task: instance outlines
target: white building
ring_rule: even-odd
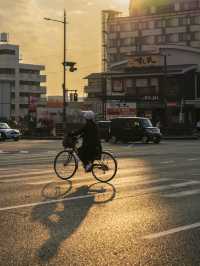
[[[46,87],[40,84],[46,82],[46,76],[40,73],[45,69],[45,66],[41,65],[26,64],[20,63],[19,52],[19,46],[6,43],[0,43],[0,118],[8,118],[6,119],[14,118],[18,121],[19,117],[23,117],[28,114],[30,105],[30,100],[32,96],[37,106],[45,106],[45,100],[41,96],[46,96]]]

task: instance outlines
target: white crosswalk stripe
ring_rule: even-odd
[[[160,197],[176,198],[183,197],[187,197],[200,194],[200,181],[196,180],[200,174],[200,166],[198,166],[196,158],[192,157],[184,161],[184,162],[180,160],[179,164],[184,166],[191,163],[195,164],[194,169],[187,171],[187,168],[184,173],[184,178],[182,178],[183,175],[181,166],[178,169],[174,162],[176,161],[170,160],[166,161],[161,159],[157,164],[152,165],[148,163],[145,163],[144,159],[136,158],[128,158],[124,164],[122,159],[118,159],[118,167],[119,167],[117,175],[112,182],[119,194],[121,190],[125,189],[137,196],[149,193],[160,193]],[[14,155],[8,158],[4,158],[5,162],[10,162],[12,157],[14,162],[24,160],[24,162],[29,161],[29,165],[24,165],[23,169],[19,169],[14,166],[10,169],[9,166],[3,166],[0,170],[0,185],[11,185],[15,183],[20,183],[31,186],[39,186],[54,182],[63,182],[58,178],[57,178],[54,172],[52,163],[56,153],[56,151],[52,151],[38,154],[27,154],[22,149],[22,153],[14,156]],[[91,182],[93,179],[92,175],[86,175],[86,177],[82,176],[84,172],[81,165],[78,171],[82,171],[80,178],[77,173],[72,180],[75,181],[77,186]],[[34,169],[30,162],[37,162],[39,164],[44,161],[48,161],[48,166],[44,168],[40,167]],[[176,168],[176,172],[172,170]]]

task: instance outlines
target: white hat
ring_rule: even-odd
[[[83,113],[83,117],[87,120],[93,120],[94,122],[95,118],[95,113],[92,111],[86,111]]]

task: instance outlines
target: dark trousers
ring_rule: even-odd
[[[78,155],[84,166],[84,167],[89,163],[93,163],[94,160],[98,157],[99,157],[99,154],[101,154],[101,146],[95,146],[97,147],[91,146],[81,146],[78,150]]]

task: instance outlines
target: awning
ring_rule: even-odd
[[[106,73],[107,76],[110,76],[118,78],[125,77],[135,77],[154,76],[166,76],[164,75],[171,76],[182,75],[190,71],[195,71],[199,68],[198,67],[197,65],[193,65],[189,64],[191,65],[171,65],[166,67],[166,69],[164,69],[164,66],[147,67],[139,68],[125,68],[124,71],[111,71]]]

